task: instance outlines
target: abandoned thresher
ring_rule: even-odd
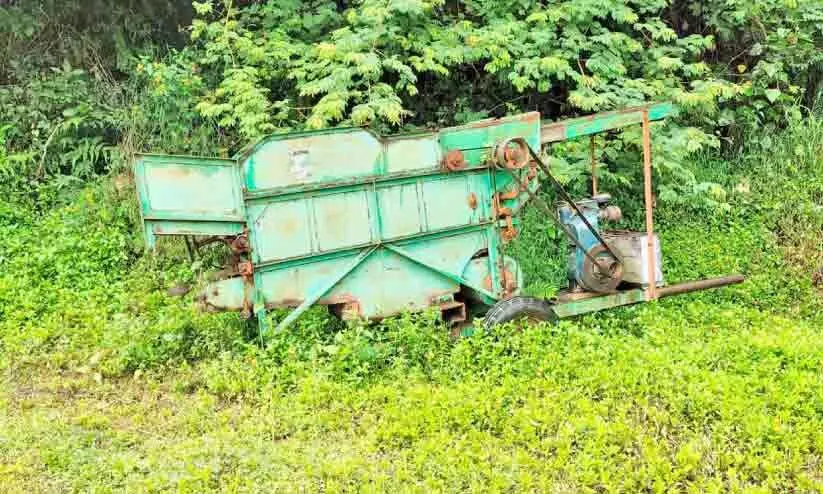
[[[663,119],[674,110],[670,104],[658,104],[542,125],[538,113],[486,120],[433,133],[380,137],[365,129],[337,129],[268,136],[232,160],[145,154],[136,159],[135,174],[148,248],[154,248],[157,236],[172,235],[222,240],[230,246],[235,256],[229,276],[207,286],[200,301],[217,310],[240,310],[266,324],[265,310],[280,307],[296,308],[277,327],[282,330],[313,304],[324,304],[342,317],[382,318],[404,311],[438,307],[447,322],[464,322],[468,314],[487,309],[486,324],[494,324],[521,317],[543,320],[570,316],[743,281],[737,276],[665,286],[659,242],[653,231],[650,137],[650,121]],[[539,156],[540,145],[602,132],[634,124],[643,125],[646,230],[642,232],[606,232],[600,224],[619,218],[621,210],[608,204],[608,195],[599,194],[577,201],[568,196]],[[517,234],[518,214],[529,201],[542,208],[566,235],[571,246],[568,270],[569,286],[553,300],[517,296],[524,282],[516,260],[504,254],[503,246]],[[560,207],[550,209],[536,193],[547,182],[557,189]]]

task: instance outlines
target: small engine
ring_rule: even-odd
[[[600,233],[600,221],[616,221],[622,218],[622,211],[616,206],[609,206],[610,195],[602,194],[585,200],[575,201],[576,208],[567,203],[561,203],[558,208],[558,216],[561,223],[567,227],[574,247],[569,256],[568,267],[568,275],[571,291],[582,290],[600,293],[614,292],[622,280],[622,264],[603,244],[594,233]]]
[[[623,217],[619,207],[607,204],[611,198],[608,194],[601,194],[574,203],[589,225],[581,217],[569,203],[561,203],[558,208],[558,216],[560,221],[574,238],[568,261],[568,271],[569,287],[571,291],[586,291],[598,293],[613,293],[622,282],[638,286],[649,286],[646,233],[621,230],[605,232],[601,230],[601,222],[618,221]],[[662,263],[659,242],[656,234],[653,240],[656,260],[656,286],[663,286]],[[606,248],[593,232],[597,232],[609,248]]]

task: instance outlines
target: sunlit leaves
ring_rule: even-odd
[[[198,110],[205,116],[218,118],[221,125],[229,127],[237,126],[242,135],[249,139],[259,137],[274,130],[275,126],[271,121],[271,104],[267,95],[268,91],[258,85],[259,78],[256,70],[250,67],[239,69],[227,69],[226,77],[215,91],[197,106]]]

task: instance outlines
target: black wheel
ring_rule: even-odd
[[[518,320],[523,319],[533,323],[547,321],[556,322],[557,318],[550,303],[543,299],[533,297],[517,296],[496,303],[487,313],[484,319],[484,326],[488,329],[496,325]]]

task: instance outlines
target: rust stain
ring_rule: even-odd
[[[438,305],[441,312],[441,319],[448,324],[453,325],[466,321],[467,317],[466,305],[462,302],[456,301],[450,301]]]
[[[517,290],[517,284],[515,275],[510,271],[504,268],[502,271],[503,276],[503,284],[504,293],[507,297]]]
[[[173,166],[164,167],[160,168],[156,168],[154,172],[163,176],[167,178],[173,179],[177,179],[186,178],[193,174],[193,170],[185,165],[178,164],[174,164]]]
[[[517,229],[512,226],[511,222],[511,218],[508,218],[508,226],[504,227],[501,233],[502,238],[505,243],[509,242],[516,238],[518,233]]]
[[[276,308],[287,308],[296,307],[303,303],[303,299],[291,299],[287,298],[280,300],[266,303],[265,305],[267,309]]]
[[[518,148],[507,148],[505,151],[505,158],[510,167],[517,163],[522,162],[526,157],[522,149]]]
[[[443,298],[450,297],[455,294],[458,290],[446,289],[448,290],[436,291],[431,293],[427,298],[427,304],[430,306],[439,306],[444,303],[450,303],[452,302],[443,302]]]
[[[282,235],[290,236],[294,234],[297,230],[299,225],[296,219],[292,218],[282,220],[278,223],[277,228]]]
[[[321,305],[327,305],[331,312],[341,319],[346,320],[356,319],[362,316],[362,309],[360,301],[358,298],[349,293],[342,293],[322,298],[317,303]]]
[[[254,271],[254,267],[251,261],[244,261],[237,264],[239,274],[243,277],[246,278],[253,276]]]
[[[229,242],[229,246],[231,250],[235,254],[244,254],[250,252],[250,249],[248,237],[248,231],[245,227],[243,233],[237,236]]]
[[[503,139],[495,148],[494,155],[495,162],[497,166],[514,170],[522,168],[528,164],[530,155],[528,145],[524,138],[517,137]]]
[[[517,198],[520,192],[521,191],[517,189],[513,189],[506,192],[502,192],[498,193],[497,194],[498,201],[505,200],[511,200]]]
[[[442,163],[445,168],[450,171],[455,171],[460,170],[466,167],[467,165],[465,158],[462,151],[458,149],[454,149],[447,152],[443,159]]]
[[[469,207],[473,210],[477,209],[478,205],[478,201],[476,193],[472,192],[471,192],[468,197],[468,203]]]
[[[495,210],[496,214],[498,218],[502,218],[510,216],[513,214],[511,209],[507,207],[502,206],[500,201],[499,194],[496,194],[493,199],[493,206]]]
[[[349,293],[342,293],[333,295],[323,297],[317,302],[321,305],[330,305],[341,304],[354,303],[359,301],[358,298]]]
[[[501,284],[505,295],[507,296],[512,293],[517,289],[517,284],[515,274],[505,268],[501,270]],[[492,280],[491,275],[487,275],[483,280],[483,286],[487,291],[492,291]]]

